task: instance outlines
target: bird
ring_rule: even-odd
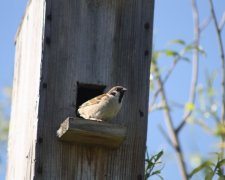
[[[85,119],[94,120],[99,122],[102,121],[109,121],[115,117],[117,115],[121,108],[124,96],[124,95],[127,90],[125,87],[121,86],[113,86],[108,92],[93,98],[83,103],[78,109],[78,113],[80,116],[81,117]]]

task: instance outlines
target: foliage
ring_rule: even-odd
[[[145,180],[146,180],[151,177],[153,176],[157,176],[161,179],[163,179],[163,178],[160,174],[162,169],[163,168],[158,166],[162,163],[160,160],[163,154],[163,153],[162,149],[160,152],[156,154],[151,157],[150,158],[148,153],[146,154],[146,158],[145,163],[146,161],[145,172]]]
[[[164,88],[167,81],[177,66],[178,63],[182,61],[191,62],[189,53],[194,50],[201,54],[205,57],[206,53],[202,48],[188,44],[181,39],[177,39],[170,42],[169,44],[172,45],[178,44],[182,46],[180,51],[170,49],[159,50],[153,52],[151,72],[154,78],[149,79],[151,80],[153,95],[153,99],[150,104],[150,111],[163,110],[169,109],[168,110],[169,113],[172,108],[173,104],[169,103],[167,107],[162,107],[162,101],[166,101],[162,97],[160,102],[159,97],[160,91],[165,90],[160,87],[156,88],[157,84],[161,82],[162,87]],[[205,78],[206,80],[206,85],[197,84],[197,88],[196,92],[197,96],[197,103],[191,102],[186,102],[183,106],[179,105],[187,112],[192,112],[191,116],[188,117],[189,122],[194,123],[213,135],[220,137],[225,137],[225,126],[220,120],[217,107],[217,95],[216,91],[214,87],[214,82],[216,79],[218,72],[215,70],[210,73],[206,72]],[[200,165],[191,171],[189,178],[200,172],[204,172],[206,180],[210,180],[214,177],[218,177],[220,179],[225,179],[225,176],[223,172],[223,167],[225,163],[224,157],[219,157],[216,163],[213,163],[212,159],[209,158]],[[173,60],[172,64],[168,70],[163,72],[158,62],[162,55]],[[205,121],[205,119],[210,117],[215,120],[215,124],[216,125],[212,126],[212,122]],[[174,134],[178,136],[177,129],[173,126]],[[166,139],[170,142],[168,135]],[[221,146],[225,146],[225,144],[221,144]],[[184,156],[184,152],[182,152],[182,156]]]
[[[155,51],[153,53],[151,64],[151,71],[150,86],[151,90],[150,105],[149,111],[163,111],[164,117],[168,135],[161,126],[160,129],[162,134],[176,153],[178,164],[181,174],[183,180],[186,180],[194,176],[199,173],[204,174],[206,180],[210,180],[213,178],[225,179],[224,171],[225,157],[225,102],[225,64],[224,47],[221,34],[225,21],[225,13],[220,23],[218,23],[213,5],[213,1],[209,0],[211,16],[204,23],[199,23],[199,15],[196,0],[192,0],[192,7],[194,27],[194,39],[188,43],[181,39],[176,39],[169,42],[168,48]],[[218,155],[216,163],[210,156],[206,157],[204,162],[194,169],[193,169],[189,175],[187,166],[191,163],[185,161],[186,150],[182,148],[184,141],[182,141],[180,134],[184,126],[187,126],[191,124],[196,125],[212,136],[220,141],[219,146],[215,147]],[[201,41],[200,36],[203,30],[207,27],[211,20],[214,21],[215,33],[217,37],[219,49],[218,52],[222,66],[220,71],[217,69],[210,72],[206,71],[205,79],[204,86],[198,82],[199,76],[199,59],[208,57],[207,56],[206,50],[201,47],[200,43]],[[187,69],[192,71],[191,77],[190,90],[188,94],[189,98],[186,102],[178,103],[171,99],[170,94],[168,94],[166,84],[169,79],[180,62],[187,62],[187,66],[192,65]],[[176,108],[179,108],[179,113],[182,112],[183,114],[178,125],[174,125],[176,120],[174,118],[173,113],[176,113]],[[220,80],[221,87],[219,93],[214,84],[214,82]],[[167,64],[172,61],[172,62],[166,70],[161,64]],[[165,62],[159,62],[162,58]],[[222,77],[218,78],[218,73]]]
[[[7,140],[9,125],[8,120],[6,120],[4,116],[5,116],[3,112],[3,110],[4,109],[0,108],[0,143],[3,142],[5,142]]]
[[[220,157],[221,155],[217,153],[218,159],[217,157],[217,162],[215,163],[211,162],[213,161],[207,160],[205,161],[200,165],[194,169],[192,171],[190,174],[190,178],[194,175],[198,173],[199,172],[204,170],[205,174],[205,180],[211,180],[217,175],[219,180],[223,180],[225,179],[225,175],[223,171],[223,167],[225,164],[225,159],[221,159],[220,161]]]
[[[3,90],[3,98],[4,96],[3,100],[0,101],[0,143],[6,142],[8,136],[9,124],[9,114],[7,110],[8,108],[9,110],[11,98],[11,88],[9,87],[5,87]]]

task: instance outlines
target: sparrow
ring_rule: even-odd
[[[93,98],[89,100],[84,103],[78,108],[78,112],[81,117],[85,119],[100,121],[108,121],[115,117],[117,115],[121,108],[123,100],[124,94],[127,90],[127,89],[121,86],[115,86],[106,93],[103,94]]]

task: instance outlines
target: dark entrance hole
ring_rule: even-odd
[[[77,82],[77,91],[76,108],[76,114],[79,118],[79,115],[77,111],[80,105],[87,101],[88,100],[93,98],[101,94],[103,94],[104,91],[106,87],[105,85],[88,84]]]

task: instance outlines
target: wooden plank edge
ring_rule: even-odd
[[[57,135],[60,140],[63,141],[73,143],[91,145],[98,145],[107,147],[116,148],[120,146],[122,144],[126,137],[126,127],[118,125],[108,123],[104,122],[99,122],[90,120],[86,120],[79,118],[68,117],[68,118],[61,123],[60,127],[57,131]]]

